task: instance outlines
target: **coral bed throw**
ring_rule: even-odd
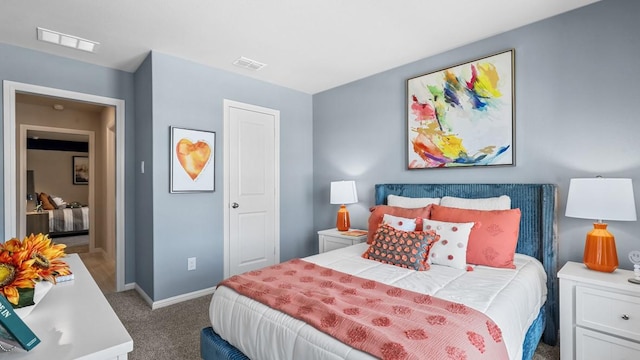
[[[382,359],[396,360],[405,359],[489,359],[494,360],[509,359],[500,329],[490,318],[478,311],[460,304],[346,274],[298,259],[294,259],[284,263],[234,276],[223,281],[219,285],[228,287],[239,293],[305,322],[348,345]]]

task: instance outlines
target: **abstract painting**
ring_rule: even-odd
[[[423,75],[407,80],[408,132],[408,169],[417,169],[502,165],[514,165],[514,49]]]
[[[174,193],[214,191],[215,167],[214,160],[215,138],[215,132],[195,130],[171,127],[171,179],[170,192]]]
[[[88,185],[89,179],[89,161],[88,157],[84,156],[72,156],[72,170],[73,184]]]

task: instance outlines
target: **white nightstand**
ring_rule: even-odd
[[[341,232],[335,228],[331,229],[318,231],[319,243],[319,253],[321,253],[349,246],[359,243],[366,242],[367,237],[367,233],[365,230],[351,229],[347,232]],[[361,235],[349,235],[354,232],[365,232]]]
[[[640,286],[628,282],[628,278],[633,277],[632,271],[618,269],[612,273],[607,273],[590,270],[581,263],[569,262],[557,273],[560,280],[560,346],[562,360],[583,359],[640,359]]]

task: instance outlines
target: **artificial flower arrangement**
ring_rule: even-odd
[[[71,274],[69,266],[62,259],[65,255],[66,244],[54,244],[48,235],[39,234],[35,235],[32,234],[21,241],[16,238],[11,239],[0,245],[0,295],[4,295],[14,308],[18,308],[35,304],[33,300],[36,282],[47,281],[56,284],[56,276],[62,276]]]

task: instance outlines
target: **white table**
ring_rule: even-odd
[[[318,231],[319,247],[319,253],[321,253],[345,247],[353,245],[367,241],[367,234],[365,233],[362,235],[345,235],[350,232],[343,232],[339,231],[336,228]],[[356,229],[350,229],[350,231],[363,231]]]
[[[56,284],[24,320],[42,342],[29,352],[17,348],[9,353],[0,354],[1,359],[57,360],[78,359],[88,360],[107,359],[124,360],[133,349],[133,341],[77,254],[70,254],[65,259],[74,274],[74,280]]]

